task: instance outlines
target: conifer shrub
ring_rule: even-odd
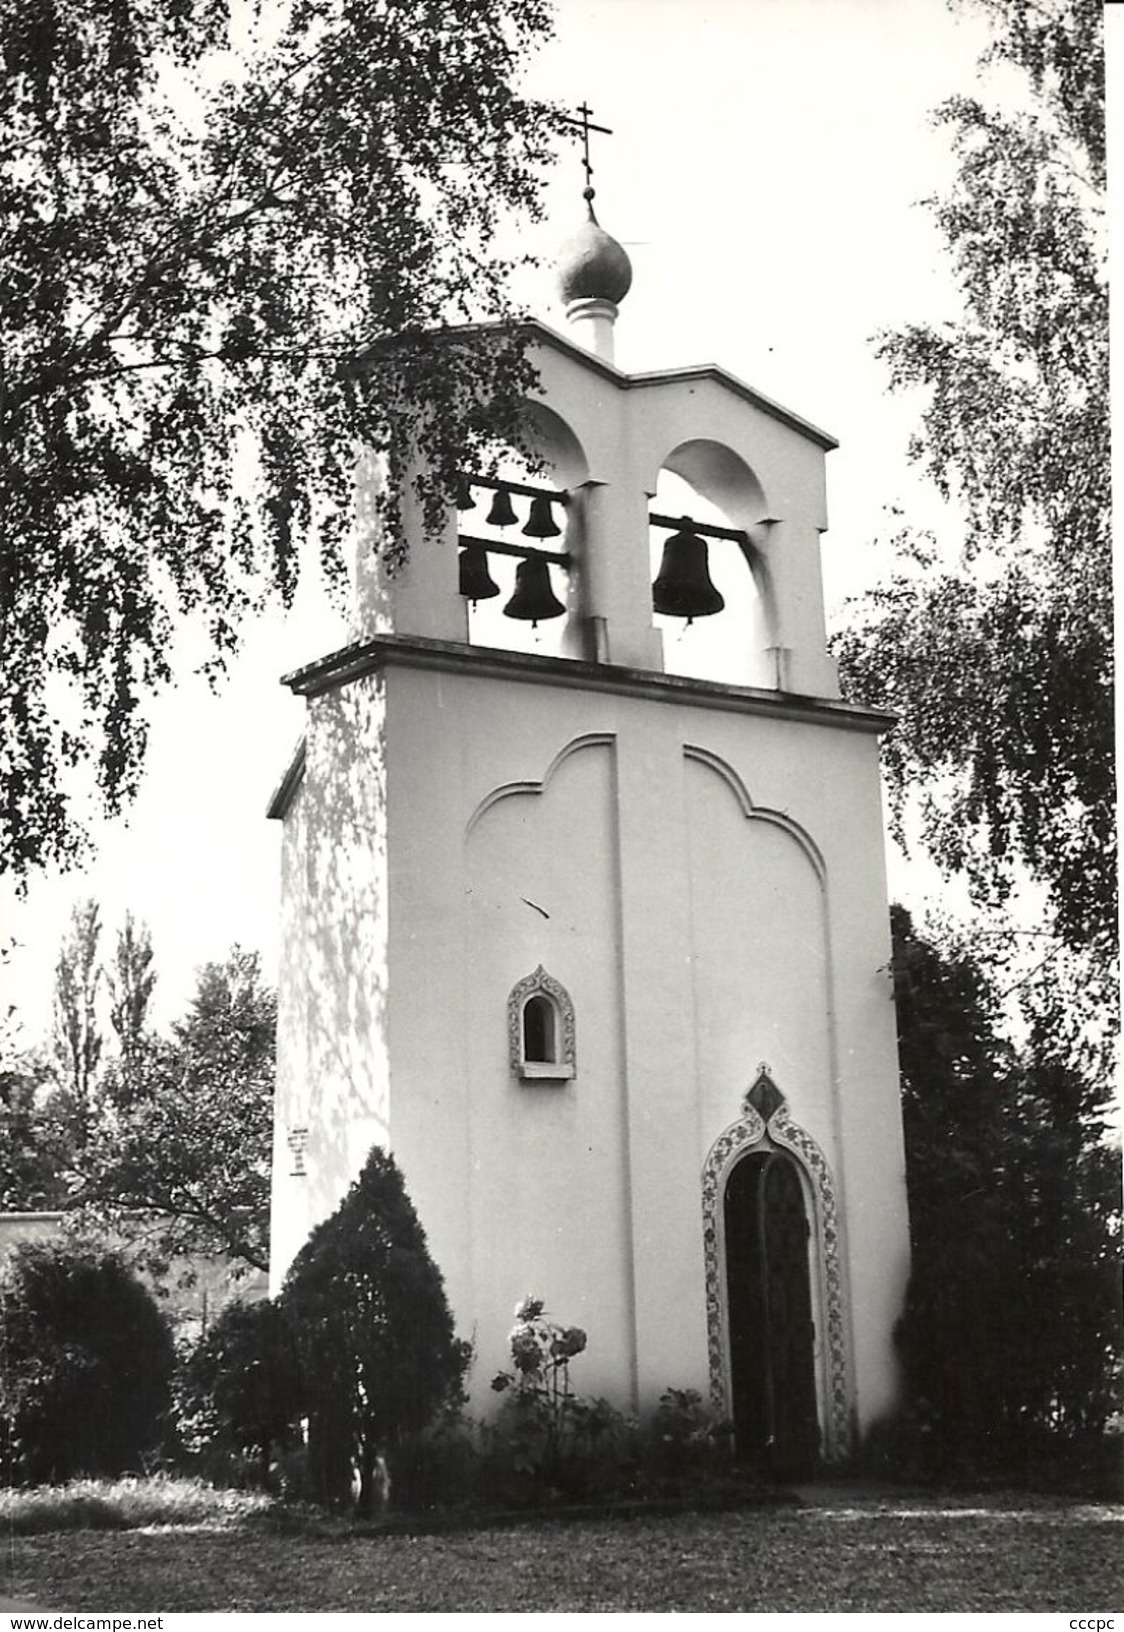
[[[159,1448],[167,1428],[174,1349],[168,1323],[151,1294],[116,1253],[99,1248],[56,1243],[24,1243],[15,1250],[0,1276],[0,1426],[5,1477],[12,1483],[56,1483],[81,1475],[110,1476],[143,1468],[147,1458]]]
[[[357,1510],[369,1515],[405,1438],[421,1430],[459,1397],[469,1349],[456,1338],[440,1272],[429,1255],[426,1239],[393,1157],[376,1146],[336,1213],[316,1228],[292,1265],[278,1301],[294,1338],[300,1362],[303,1405],[308,1422],[308,1495],[324,1505],[339,1509],[352,1501],[353,1479],[358,1476]]]

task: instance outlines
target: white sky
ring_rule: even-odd
[[[823,560],[829,610],[889,565],[870,545],[893,501],[930,520],[933,502],[905,468],[904,450],[918,404],[890,398],[868,341],[879,327],[942,317],[955,309],[934,230],[916,201],[940,188],[951,173],[946,138],[929,127],[928,112],[946,95],[971,88],[982,32],[975,18],[954,18],[941,0],[557,0],[558,36],[531,67],[530,88],[575,106],[585,99],[614,136],[594,138],[598,219],[630,250],[635,278],[617,325],[617,362],[627,370],[715,361],[840,438],[841,449],[829,457],[829,517]],[[160,976],[153,1012],[162,1025],[183,1011],[198,964],[223,957],[233,941],[261,951],[271,977],[277,949],[280,829],[263,812],[300,732],[303,706],[278,685],[279,676],[342,642],[323,608],[313,603],[287,622],[255,627],[223,693],[216,698],[196,679],[153,706],[148,778],[127,821],[97,824],[98,862],[88,874],[36,879],[24,903],[0,896],[0,940],[16,939],[0,1005],[17,1004],[26,1045],[41,1040],[49,1021],[53,966],[73,901],[91,893],[102,903],[106,953],[127,907],[151,926]],[[533,246],[547,251],[581,219],[583,175],[576,154],[568,154],[550,187],[548,227]],[[546,276],[538,275],[529,298],[540,315],[562,327]],[[910,880],[896,867],[892,886],[901,895]]]

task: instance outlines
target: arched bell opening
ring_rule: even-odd
[[[568,491],[586,479],[589,465],[579,442],[565,422],[544,404],[528,403],[524,425],[527,453],[510,447],[494,480],[466,471],[458,498],[459,588],[466,605],[467,636],[470,644],[551,656],[584,656],[579,624],[578,564],[572,544]]]
[[[527,401],[523,418],[523,431],[531,453],[549,475],[543,478],[552,485],[566,490],[578,487],[590,478],[589,461],[577,436],[557,412],[541,402]]]
[[[774,687],[777,675],[767,570],[757,543],[767,511],[765,496],[753,471],[733,451],[711,441],[701,440],[681,444],[667,455],[657,477],[649,514],[661,520],[650,527],[650,562],[653,587],[653,623],[663,636],[665,670],[670,673],[737,684]]]
[[[540,476],[531,475],[513,458],[496,479],[468,478],[460,498],[473,501],[458,508],[458,586],[466,607],[467,633],[470,644],[554,656],[574,655],[577,610],[576,561],[567,546],[568,520],[565,492]]]

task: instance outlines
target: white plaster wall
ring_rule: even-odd
[[[777,1042],[760,1052],[789,1102],[792,1118],[816,1139],[831,1166],[839,1203],[856,1418],[862,1433],[891,1408],[899,1383],[891,1335],[908,1278],[908,1220],[893,997],[889,974],[890,944],[876,738],[859,732],[761,719],[748,726],[734,716],[713,716],[701,741],[740,781],[759,816],[746,820],[733,794],[719,802],[715,775],[705,796],[706,767],[694,766],[698,804],[691,840],[705,862],[722,832],[731,846],[739,822],[747,822],[745,848],[764,857],[763,834],[771,831],[772,865],[755,885],[738,871],[720,889],[692,874],[692,889],[714,900],[706,925],[698,929],[704,964],[723,960],[719,947],[736,939],[739,919],[752,912],[776,963],[763,974]],[[751,997],[744,1015],[708,1016],[709,991],[704,983],[698,1036],[708,1039],[717,1026],[727,1036],[767,1022]],[[706,1146],[735,1116],[731,1098],[714,1105]],[[805,837],[813,855],[768,819],[777,818]],[[704,1069],[699,1090],[703,1103],[710,1089]]]
[[[761,1060],[767,1060],[797,1122],[819,1143],[831,1166],[844,1221],[842,1252],[853,1331],[853,1382],[863,1428],[891,1404],[896,1380],[889,1334],[905,1287],[907,1232],[875,743],[855,730],[606,693],[392,666],[312,702],[306,780],[289,808],[284,851],[286,906],[273,1215],[274,1285],[315,1222],[333,1210],[374,1142],[393,1147],[445,1281],[462,1335],[475,1339],[474,1406],[485,1409],[516,1301],[530,1291],[591,1335],[578,1386],[645,1408],[668,1386],[707,1388],[700,1181],[709,1146],[732,1120]],[[520,1084],[508,1065],[507,993],[540,963],[568,988],[577,1009],[578,1076],[566,1085]],[[293,1124],[309,1126],[305,1178],[295,1178],[284,1135]]]
[[[843,1249],[860,1335],[855,1351],[859,1413],[866,1424],[893,1394],[890,1330],[903,1286],[906,1234],[900,1133],[874,743],[854,730],[504,679],[391,666],[385,678],[389,761],[386,840],[390,855],[388,1038],[392,1142],[464,1335],[477,1342],[473,1405],[484,1409],[517,1299],[532,1291],[560,1318],[587,1326],[591,1347],[578,1366],[578,1386],[650,1406],[667,1386],[707,1387],[700,1182],[706,1151],[733,1118],[761,1059],[767,1059],[796,1119],[824,1149],[853,1222]],[[521,1085],[509,1070],[506,996],[540,962],[569,989],[577,1009],[578,1077],[565,1086]]]
[[[717,1136],[738,1116],[742,1100],[763,1062],[786,1097],[793,1118],[815,1139],[833,1166],[837,1157],[832,1107],[834,1093],[824,893],[815,864],[793,828],[779,825],[765,806],[746,810],[729,782],[713,765],[689,758],[685,760],[690,906],[690,991],[697,1041],[697,1091],[700,1120],[698,1150],[700,1165]]]
[[[429,637],[461,641],[468,639],[468,605],[460,595],[456,544],[457,514],[450,507],[442,530],[437,538],[425,534],[422,509],[412,489],[413,469],[406,468],[400,502],[402,535],[415,542],[405,563],[390,573],[382,557],[388,534],[377,501],[386,479],[384,457],[362,447],[356,459],[352,574],[351,637],[359,642],[393,630]]]
[[[369,676],[315,698],[309,705],[306,770],[300,793],[286,820],[285,860],[286,900],[282,957],[276,1140],[279,1146],[291,1125],[308,1126],[304,1176],[295,1176],[287,1148],[274,1174],[271,1234],[271,1282],[275,1289],[312,1227],[335,1209],[374,1144],[387,1144],[389,1125],[389,1072],[387,1054],[387,917],[388,909],[383,681]]]
[[[271,1295],[279,1290],[282,1275],[314,1223],[307,1190],[294,1177],[295,1162],[288,1140],[293,1128],[306,1127],[309,1108],[306,986],[304,956],[304,937],[308,914],[304,859],[306,841],[305,788],[302,783],[290,801],[283,828],[281,855],[281,925],[279,950],[276,1079],[274,1105],[270,1233]]]
[[[686,888],[679,710],[622,698],[614,712],[619,738],[620,779],[618,808],[627,1078],[639,1387],[641,1409],[651,1409],[668,1386],[705,1389],[705,1307],[699,1177],[693,1155],[697,1110],[693,1081],[694,1037],[690,1006],[685,1001],[689,932]]]
[[[829,920],[840,1139],[839,1167],[855,1368],[857,1417],[863,1432],[892,1408],[900,1384],[897,1363],[888,1335],[901,1310],[909,1271],[908,1220],[893,991],[884,848],[881,842],[857,842],[857,835],[880,833],[881,811],[875,740],[850,735],[838,743],[825,769],[828,819],[817,828],[829,882]]]
[[[584,1387],[631,1403],[635,1384],[629,1239],[627,1137],[622,1058],[618,876],[614,843],[615,770],[613,742],[579,742],[538,791],[511,792],[488,807],[467,837],[469,1014],[472,1019],[469,1067],[473,1153],[471,1175],[483,1376],[507,1358],[499,1344],[515,1301],[528,1290],[543,1296],[559,1319],[588,1329],[592,1345],[581,1366]],[[541,964],[568,990],[578,1015],[576,1075],[569,1083],[523,1082],[510,1069],[506,1003],[511,987]]]
[[[395,671],[389,679],[395,752],[390,783],[392,872],[390,1029],[394,1106],[392,1142],[464,1334],[478,1345],[472,1386],[477,1405],[488,1404],[490,1377],[504,1364],[514,1305],[529,1291],[545,1297],[557,1319],[586,1326],[592,1342],[582,1361],[583,1385],[629,1400],[633,1394],[631,1312],[624,1233],[627,1221],[619,1023],[618,889],[613,845],[615,782],[612,744],[584,741],[581,730],[541,737],[545,721],[533,687],[513,711],[493,683]],[[578,1010],[578,1075],[571,1083],[525,1085],[511,1074],[508,1057],[507,998],[514,985],[541,963],[569,990]],[[574,750],[549,774],[552,760],[569,746]]]

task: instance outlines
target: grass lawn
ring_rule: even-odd
[[[166,1528],[17,1535],[7,1540],[0,1593],[30,1600],[46,1608],[76,1612],[107,1611],[822,1611],[1108,1611],[1121,1600],[1124,1509],[1057,1499],[900,1497],[875,1502],[824,1489],[808,1506],[640,1519],[555,1521],[437,1535],[282,1534],[259,1517],[220,1528]]]

